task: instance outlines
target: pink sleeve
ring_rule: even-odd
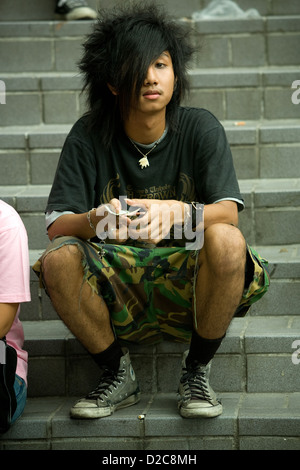
[[[17,303],[26,301],[30,301],[29,274],[29,259],[27,235],[26,231],[22,223],[14,226],[9,227],[8,226],[4,232],[0,226],[0,264],[1,268],[0,279],[0,302],[4,303]]]

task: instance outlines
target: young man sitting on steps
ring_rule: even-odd
[[[222,406],[209,384],[210,365],[234,315],[245,315],[250,305],[266,291],[269,279],[263,261],[246,243],[238,226],[238,211],[244,209],[225,132],[218,120],[207,110],[179,106],[188,88],[187,66],[193,52],[186,32],[156,7],[137,4],[131,8],[103,13],[85,44],[80,66],[85,80],[84,87],[88,94],[89,111],[75,123],[65,142],[46,209],[48,232],[51,243],[33,269],[40,275],[57,313],[103,371],[98,387],[74,404],[70,415],[75,418],[97,418],[109,415],[117,409],[138,403],[140,392],[127,349],[122,349],[122,343],[154,344],[164,339],[191,344],[182,361],[182,373],[179,385],[178,408],[183,417],[214,417],[222,413]]]

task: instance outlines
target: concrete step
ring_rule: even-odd
[[[219,68],[195,68],[190,71],[191,93],[183,104],[191,106],[207,108],[221,120],[247,121],[281,119],[300,119],[300,107],[297,88],[292,88],[292,84],[299,80],[299,65],[286,67],[241,67]],[[81,94],[82,80],[76,72],[28,72],[26,73],[2,73],[0,78],[5,85],[5,106],[1,106],[0,126],[36,126],[44,124],[54,125],[59,124],[71,124],[85,112],[86,108],[85,94]]]
[[[191,82],[191,90],[189,99],[185,101],[187,105],[206,108],[212,111],[221,121],[228,120],[244,121],[255,120],[300,119],[300,105],[296,105],[296,96],[297,90],[292,88],[292,84],[296,82],[299,77],[299,66],[296,67],[256,67],[203,69],[195,68],[190,72]]]
[[[54,19],[54,8],[55,2],[52,0],[43,0],[42,4],[39,0],[28,0],[25,2],[22,0],[1,0],[0,11],[0,17],[2,21],[17,21],[28,20],[33,21]],[[246,11],[251,8],[256,8],[261,16],[286,15],[300,15],[300,7],[297,0],[286,0],[284,3],[280,0],[237,0],[236,3],[242,10]],[[187,0],[183,2],[175,0],[166,0],[163,4],[171,14],[178,17],[185,16],[191,16],[193,12],[201,10],[205,8],[212,0]],[[95,9],[102,8],[110,8],[120,3],[116,0],[88,0],[87,2],[90,7]]]
[[[222,121],[232,150],[237,175],[239,179],[276,178],[300,178],[300,172],[299,158],[300,154],[300,119],[295,119],[284,120],[236,121]],[[1,128],[0,139],[0,165],[3,170],[0,173],[0,185],[48,185],[52,184],[61,149],[72,124],[64,125],[12,126]]]
[[[298,16],[262,17],[258,19],[201,21],[194,22],[189,19],[179,20],[188,28],[192,28],[196,42],[202,45],[201,51],[195,58],[193,67],[225,67],[276,66],[280,65],[289,66],[295,66],[299,64],[300,58],[298,45],[300,33],[300,12]],[[86,35],[92,31],[93,22],[89,21],[75,22],[67,22],[45,21],[37,22],[27,21],[23,22],[4,21],[0,23],[0,72],[28,72],[74,71],[78,69],[76,65],[82,53],[81,45]]]
[[[300,376],[299,372],[300,362],[300,315],[282,315],[276,316],[250,316],[233,319],[225,338],[212,363],[211,376],[211,384],[216,392],[282,393],[288,393],[300,390]],[[24,347],[29,353],[28,392],[29,397],[56,396],[83,396],[97,385],[100,377],[99,370],[86,351],[60,320],[23,321],[25,336]],[[164,342],[154,346],[136,345],[128,345],[132,362],[142,393],[176,392],[180,376],[182,352],[188,349],[188,345],[169,342]]]
[[[299,244],[300,223],[299,211],[300,197],[300,178],[279,178],[277,179],[258,179],[240,180],[240,188],[245,201],[246,208],[240,215],[240,227],[248,243],[262,245]],[[45,227],[44,214],[51,185],[25,185],[11,186],[0,186],[0,197],[15,208],[20,214],[28,232],[30,249],[44,248],[48,242]]]
[[[240,215],[240,227],[246,239],[252,244],[267,245],[288,244],[299,243],[300,215],[299,209],[300,195],[297,188],[299,184],[300,180],[296,179],[278,179],[262,180],[240,180],[240,187],[246,203],[246,208]]]
[[[171,393],[144,394],[139,403],[131,407],[120,410],[111,416],[97,420],[72,420],[69,416],[69,410],[76,398],[54,397],[29,398],[23,416],[8,432],[0,437],[0,450],[93,450],[104,451],[96,456],[100,463],[105,464],[112,458],[128,455],[135,459],[136,465],[140,460],[145,464],[158,463],[159,456],[153,451],[162,451],[166,463],[173,456],[172,463],[199,463],[201,456],[197,451],[206,450],[300,450],[299,428],[300,424],[300,393],[224,393],[220,395],[224,410],[222,415],[216,418],[188,420],[180,417],[177,410],[176,394]],[[123,459],[122,463],[130,462]]]

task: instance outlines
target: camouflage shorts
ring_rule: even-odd
[[[184,248],[141,248],[129,246],[108,244],[102,245],[81,240],[74,237],[58,237],[50,244],[43,256],[50,251],[57,249],[66,244],[76,244],[83,255],[82,260],[84,271],[84,279],[98,295],[101,295],[109,309],[112,323],[116,336],[125,342],[151,344],[166,340],[189,343],[193,327],[193,297],[195,276],[197,261],[197,252],[188,250]],[[261,298],[268,288],[269,284],[269,276],[266,268],[267,262],[260,257],[249,245],[248,250],[253,274],[251,282],[245,289],[235,316],[244,316],[252,304]],[[42,258],[34,264],[33,269],[42,281],[41,265]]]

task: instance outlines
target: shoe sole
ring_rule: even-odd
[[[222,414],[223,408],[221,404],[217,405],[216,405],[209,407],[204,407],[186,408],[180,407],[179,410],[180,415],[185,418],[211,418],[216,417]]]
[[[110,416],[113,412],[126,407],[132,406],[140,401],[140,392],[136,392],[118,404],[103,408],[100,407],[96,408],[97,407],[86,408],[84,407],[80,408],[72,407],[70,413],[72,418],[83,419],[92,419],[105,417]]]

